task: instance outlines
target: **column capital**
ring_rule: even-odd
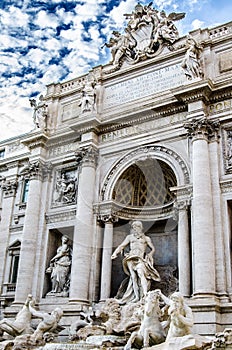
[[[187,211],[191,204],[191,200],[192,199],[188,198],[183,199],[175,201],[174,203],[173,210],[173,218],[175,221],[179,219],[178,218],[181,211],[182,212]]]
[[[95,166],[96,164],[98,153],[98,152],[97,148],[92,145],[89,146],[80,148],[77,152],[76,150],[75,154],[76,160],[79,165],[84,166]]]
[[[102,213],[103,214],[99,214],[97,217],[97,220],[102,222],[105,223],[112,223],[112,224],[118,221],[118,217],[115,215],[111,213],[106,214]]]
[[[11,197],[15,196],[18,184],[18,180],[17,179],[9,180],[3,179],[2,182],[1,187],[3,191],[4,197],[5,198]]]
[[[188,135],[189,138],[195,140],[200,139],[204,139],[208,141],[215,141],[219,139],[218,130],[219,132],[220,123],[217,119],[213,121],[204,116],[205,117],[203,117],[199,119],[193,119],[190,121],[184,124],[184,127],[187,131]]]
[[[52,167],[51,163],[46,164],[40,160],[39,160],[32,162],[33,161],[29,161],[27,165],[24,167],[20,173],[21,177],[24,179],[32,180],[34,179],[38,179],[42,180],[50,174]]]

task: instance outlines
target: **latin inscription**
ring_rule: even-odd
[[[230,110],[232,107],[232,100],[227,100],[219,102],[209,105],[209,114],[219,113],[220,112],[227,109]]]
[[[174,124],[185,120],[186,118],[184,114],[178,114],[169,117],[165,117],[161,119],[156,119],[151,121],[121,129],[106,133],[101,135],[101,142],[106,142],[136,134],[146,132],[159,128],[164,127],[169,124]]]
[[[66,153],[71,151],[75,151],[73,150],[77,149],[77,144],[73,143],[73,145],[71,142],[70,144],[66,144],[50,148],[49,151],[49,155],[51,156],[55,156]]]
[[[184,73],[182,69],[179,64],[174,65],[155,70],[146,74],[121,82],[105,88],[104,99],[104,109],[110,108],[115,106],[133,101],[137,99],[145,97],[161,91],[168,90],[175,87],[186,83],[186,78]]]

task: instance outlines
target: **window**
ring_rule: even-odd
[[[4,158],[5,154],[5,149],[0,149],[0,160]]]
[[[28,198],[29,185],[29,181],[28,179],[26,180],[25,181],[23,185],[22,200],[23,203],[26,203]]]
[[[11,266],[10,276],[9,276],[10,278],[9,283],[16,284],[17,280],[18,271],[19,259],[19,251],[17,255],[17,253],[12,255]]]
[[[8,248],[10,261],[8,280],[8,284],[12,285],[16,284],[17,280],[19,263],[20,253],[21,244],[19,240],[18,240],[14,243]]]

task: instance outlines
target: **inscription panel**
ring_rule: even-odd
[[[112,141],[118,139],[119,139],[133,135],[139,134],[164,127],[171,124],[175,124],[180,122],[184,122],[186,119],[186,115],[184,114],[176,114],[176,115],[165,117],[161,119],[157,119],[139,124],[140,125],[134,125],[124,128],[109,132],[102,134],[100,138],[100,142],[102,143]]]
[[[126,103],[131,102],[137,99],[146,97],[153,94],[179,86],[186,83],[186,77],[179,63],[174,65],[169,66],[159,69],[153,71],[113,85],[105,88],[104,99],[104,110],[122,104]]]
[[[226,100],[222,101],[209,105],[208,110],[209,114],[212,114],[219,113],[225,110],[231,110],[232,108],[232,100],[230,99],[231,100]]]

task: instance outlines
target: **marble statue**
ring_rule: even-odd
[[[130,55],[130,49],[134,47],[135,45],[135,41],[130,35],[128,31],[129,30],[125,30],[125,34],[121,34],[117,31],[113,31],[113,36],[110,38],[109,42],[104,44],[103,46],[105,46],[109,48],[111,48],[111,52],[112,58],[111,63],[116,66],[119,66],[121,62],[121,58],[127,53],[129,57]]]
[[[154,40],[155,42],[164,40],[172,44],[177,40],[179,36],[178,31],[176,27],[173,22],[173,21],[182,19],[186,15],[183,13],[172,13],[167,16],[165,12],[166,11],[162,11],[158,13],[158,23],[155,32]]]
[[[141,221],[133,221],[131,224],[131,229],[130,233],[120,245],[116,249],[113,253],[111,257],[113,259],[117,258],[118,254],[123,252],[128,245],[130,249],[129,253],[126,253],[123,262],[123,267],[124,271],[129,277],[129,281],[127,287],[121,300],[121,304],[131,301],[135,302],[139,301],[142,297],[146,295],[150,287],[150,281],[160,281],[160,277],[159,274],[153,266],[153,255],[155,251],[155,248],[150,238],[143,233],[143,226]],[[147,253],[147,248],[149,248],[151,252]]]
[[[96,111],[96,90],[95,88],[96,82],[92,81],[88,78],[87,78],[82,82],[81,97],[80,105],[81,109],[81,113],[88,112],[92,112]]]
[[[156,290],[157,293],[168,307],[168,314],[169,318],[168,323],[168,331],[166,341],[173,337],[181,337],[186,335],[191,334],[191,330],[194,323],[193,318],[193,314],[191,309],[185,302],[183,297],[180,292],[176,292],[172,293],[170,297],[166,297],[160,290]],[[167,323],[165,327],[167,329]]]
[[[50,260],[50,265],[47,269],[46,272],[50,274],[51,274],[52,289],[49,294],[55,294],[59,293],[60,296],[67,296],[69,288],[70,278],[71,256],[71,248],[69,244],[69,238],[65,235],[63,235],[61,241],[62,239],[62,244],[58,247],[56,255]]]
[[[14,337],[18,336],[22,334],[31,333],[32,329],[30,325],[31,323],[31,313],[29,307],[29,305],[32,300],[32,295],[28,295],[28,296],[23,307],[17,314],[14,320],[12,320],[5,318],[0,321],[0,338],[2,341],[4,333],[6,333],[11,336]]]
[[[41,129],[41,131],[47,131],[48,113],[48,106],[45,101],[43,95],[40,95],[39,98],[39,102],[37,103],[35,99],[29,99],[31,107],[34,107],[33,121],[37,128]]]
[[[114,31],[112,36],[109,41],[103,45],[111,49],[112,59],[110,63],[114,66],[115,70],[120,68],[120,67],[125,59],[130,65],[136,63],[139,61],[156,56],[162,47],[166,46],[171,50],[175,41],[177,41],[179,37],[178,31],[173,22],[185,18],[185,13],[172,13],[168,15],[163,11],[159,11],[153,8],[152,7],[152,2],[147,5],[137,4],[132,12],[124,15],[128,21],[124,34],[119,33],[118,31]]]
[[[204,75],[203,74],[200,62],[200,54],[203,48],[195,40],[195,39],[190,36],[188,36],[186,42],[186,48],[187,48],[185,56],[181,64],[181,66],[184,70],[185,74],[189,80],[200,78]]]
[[[41,319],[42,319],[38,325],[36,329],[30,338],[32,342],[39,343],[45,338],[49,338],[50,341],[51,339],[49,335],[51,333],[52,337],[57,334],[57,331],[61,317],[63,316],[63,312],[61,308],[58,307],[53,310],[50,314],[45,312],[37,311],[34,307],[34,301],[29,302],[29,309],[32,315]]]
[[[141,346],[146,347],[157,344],[162,343],[165,339],[165,333],[161,323],[159,319],[161,312],[159,305],[159,294],[155,291],[149,291],[145,297],[145,302],[141,324],[139,330],[132,333],[124,349],[125,350],[130,350],[135,342]]]

